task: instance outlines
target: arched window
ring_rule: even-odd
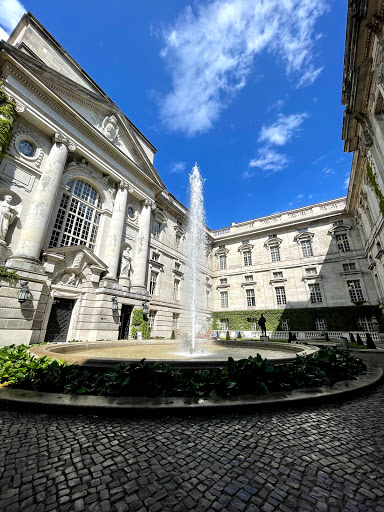
[[[50,241],[49,247],[55,247],[79,245],[85,245],[94,251],[100,218],[101,201],[99,193],[89,184],[81,180],[76,179],[69,182],[66,187],[67,191],[63,194]]]

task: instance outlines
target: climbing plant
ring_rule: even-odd
[[[5,92],[1,88],[3,82],[0,82],[0,158],[3,156],[8,145],[9,141],[11,137],[13,126],[17,116],[15,108],[16,107],[15,103],[10,100]]]
[[[4,266],[0,266],[0,278],[7,279],[11,281],[13,281],[20,278],[19,277],[15,270],[10,270],[6,267]]]
[[[372,169],[369,163],[368,162],[366,167],[367,171],[367,177],[369,182],[372,187],[373,188],[378,200],[380,212],[384,215],[384,196],[379,187],[377,183],[376,178]]]
[[[379,324],[381,332],[384,327],[384,320],[380,308],[377,306],[354,305],[356,306],[334,307],[306,308],[301,308],[278,310],[229,311],[212,313],[212,325],[217,326],[220,319],[225,319],[228,323],[227,328],[231,330],[242,330],[253,331],[252,327],[253,319],[259,319],[262,312],[265,316],[267,330],[274,331],[282,330],[282,320],[288,320],[290,330],[311,331],[316,330],[315,321],[318,318],[325,318],[327,324],[328,330],[338,330],[345,331],[358,330],[357,321],[359,317],[368,317],[375,316]]]
[[[142,332],[143,339],[146,339],[148,335],[148,322],[144,320],[143,316],[142,309],[136,309],[133,313],[132,317],[131,328],[131,335],[134,339],[135,338],[138,331]]]

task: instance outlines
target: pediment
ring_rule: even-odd
[[[50,259],[50,257],[59,256],[59,259],[65,263],[65,268],[77,270],[82,270],[86,266],[93,265],[99,267],[103,271],[108,271],[108,266],[89,249],[86,246],[78,245],[76,246],[69,246],[47,249],[43,254],[46,260]]]

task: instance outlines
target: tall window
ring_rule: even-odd
[[[286,299],[285,288],[283,287],[276,287],[275,289],[276,295],[277,305],[286,305]]]
[[[221,308],[227,308],[228,306],[228,292],[226,291],[220,293],[220,298]]]
[[[209,307],[210,303],[210,291],[208,290],[206,290],[206,306]]]
[[[220,270],[225,270],[227,267],[226,256],[224,255],[220,255],[219,258],[219,264]]]
[[[153,235],[155,239],[159,239],[160,235],[161,228],[161,224],[157,221],[155,219],[153,227]]]
[[[218,326],[220,330],[228,330],[228,327],[229,323],[228,319],[220,319],[218,323]]]
[[[66,186],[67,192],[63,194],[51,237],[49,247],[54,247],[80,245],[85,245],[92,250],[95,248],[96,238],[100,220],[101,199],[96,189],[84,181],[78,180],[72,180]]]
[[[309,284],[310,298],[311,303],[322,303],[322,297],[320,287],[321,286],[317,283],[313,283],[315,284]]]
[[[243,254],[244,262],[244,266],[250,266],[252,265],[251,252],[252,251],[244,251]]]
[[[289,331],[289,321],[286,317],[285,319],[281,319],[281,330],[284,331]]]
[[[313,256],[312,245],[310,240],[302,240],[301,243],[302,253],[303,257],[309,257]]]
[[[271,261],[274,262],[280,261],[280,251],[278,246],[272,246],[271,248],[270,246]]]
[[[181,247],[181,235],[178,233],[176,233],[175,238],[175,246],[177,251],[179,251]]]
[[[361,331],[368,331],[372,332],[375,331],[375,327],[372,316],[371,318],[363,317],[361,317],[357,319],[357,321],[358,329]]]
[[[248,307],[253,306],[255,306],[255,296],[253,288],[252,290],[246,290],[246,294],[247,304]]]
[[[356,270],[356,266],[355,263],[345,263],[347,264],[343,264],[343,271],[346,272],[348,271],[352,271]]]
[[[324,318],[316,318],[315,321],[315,326],[317,331],[322,331],[327,330],[327,326],[326,319]]]
[[[253,331],[256,331],[258,328],[258,319],[256,318],[250,318],[246,319],[251,323],[251,327]]]
[[[150,309],[148,321],[148,325],[149,333],[151,333],[155,326],[156,313],[158,312],[151,310]]]
[[[179,287],[180,281],[175,279],[174,282],[174,300],[179,300]]]
[[[348,280],[347,283],[351,301],[353,302],[364,301],[364,296],[362,290],[361,285],[359,280]]]
[[[340,252],[348,252],[351,250],[350,247],[347,235],[345,234],[336,234],[336,237],[335,235],[337,245]]]
[[[155,272],[151,272],[150,281],[149,293],[152,295],[155,294],[157,279],[157,273]]]
[[[180,315],[176,313],[173,313],[172,324],[172,329],[178,329],[179,327],[179,317]]]

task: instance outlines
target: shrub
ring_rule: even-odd
[[[226,333],[226,340],[229,341],[231,340],[230,335],[228,330]]]
[[[170,339],[175,340],[176,339],[175,332],[173,329],[171,335]]]
[[[363,346],[364,344],[358,332],[356,336],[356,341],[357,345]]]
[[[370,333],[367,333],[366,336],[366,343],[367,349],[376,349],[376,346],[374,342]]]
[[[238,337],[236,338],[241,339],[242,339],[242,336],[240,330],[238,333]]]

